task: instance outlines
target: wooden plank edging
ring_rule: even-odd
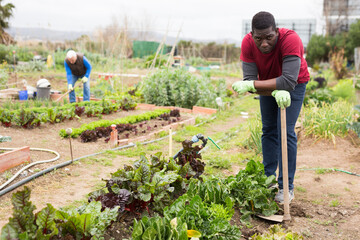
[[[0,173],[17,166],[22,164],[26,162],[30,162],[30,149],[29,145],[24,147],[20,148],[7,152],[0,154]]]

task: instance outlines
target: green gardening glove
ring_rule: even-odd
[[[83,82],[81,83],[86,83],[88,80],[88,78],[84,76],[81,80]]]
[[[274,90],[272,93],[272,95],[275,99],[280,109],[281,108],[285,108],[290,106],[291,104],[291,100],[290,93],[288,91],[282,90]]]
[[[73,85],[72,84],[68,84],[68,90],[73,91],[74,89],[73,90]]]
[[[233,83],[232,87],[234,91],[235,91],[239,94],[242,94],[250,91],[251,92],[256,92],[256,90],[254,86],[254,81],[250,80],[252,81],[238,81],[234,83]]]

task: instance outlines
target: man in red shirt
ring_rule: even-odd
[[[242,42],[240,59],[242,60],[242,64],[244,81],[235,82],[232,87],[236,91],[240,94],[247,92],[256,93],[260,95],[260,106],[262,122],[262,142],[263,162],[266,176],[276,175],[276,171],[279,164],[279,174],[278,178],[279,190],[275,198],[275,200],[281,203],[284,201],[281,152],[281,137],[280,114],[279,108],[286,108],[288,153],[289,183],[289,200],[291,201],[294,197],[294,185],[293,183],[296,169],[297,139],[295,132],[295,125],[301,109],[305,93],[306,85],[310,78],[306,61],[303,55],[304,51],[303,44],[297,33],[292,30],[276,27],[275,20],[272,14],[267,12],[259,12],[252,18],[252,31],[245,36]]]

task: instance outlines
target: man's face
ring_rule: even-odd
[[[255,29],[252,31],[252,38],[253,38],[256,45],[261,52],[265,54],[268,53],[270,53],[274,48],[276,44],[278,36],[278,30],[276,27],[275,31],[272,26],[271,27],[264,29],[261,30]]]
[[[74,57],[68,58],[68,59],[71,64],[74,64],[76,61],[77,57],[76,56],[72,56]]]

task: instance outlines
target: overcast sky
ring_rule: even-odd
[[[251,19],[253,15],[260,11],[270,11],[276,19],[313,18],[317,19],[317,32],[322,33],[322,0],[206,0],[101,0],[4,0],[3,4],[10,2],[15,5],[14,15],[10,20],[10,27],[38,27],[56,30],[77,31],[81,30],[90,31],[108,26],[115,21],[122,25],[125,15],[129,21],[128,28],[141,30],[146,29],[164,33],[168,30],[168,35],[175,36],[181,28],[180,38],[213,39],[226,38],[241,39],[241,27],[243,19]]]

